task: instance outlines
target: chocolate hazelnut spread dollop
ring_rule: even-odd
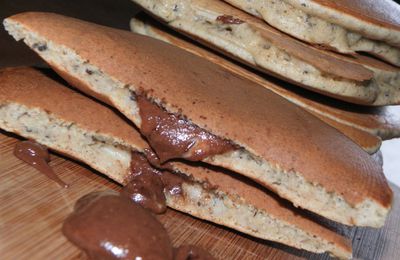
[[[175,255],[174,260],[214,260],[215,258],[208,253],[208,252],[203,249],[196,246],[190,245],[185,245],[184,246],[180,246],[180,247],[175,249]]]
[[[172,113],[167,112],[154,103],[142,96],[136,96],[142,121],[141,131],[148,141],[162,162],[175,158],[182,158],[193,161],[199,161],[212,155],[221,154],[236,149],[234,145],[230,142],[214,135],[190,122],[186,119]]]
[[[158,214],[166,211],[166,199],[164,193],[164,185],[162,181],[160,176],[161,172],[151,166],[147,160],[144,156],[137,152],[132,152],[131,163],[131,171],[130,180],[127,185],[125,185],[122,191],[123,195],[127,196],[136,203]]]
[[[145,149],[145,155],[149,163],[154,166],[160,168],[164,169],[161,173],[161,180],[163,181],[164,187],[171,195],[180,195],[183,193],[182,188],[182,184],[185,180],[185,177],[176,173],[172,173],[173,169],[173,165],[169,162],[167,162],[163,164],[161,164],[160,160],[156,154],[150,149]]]
[[[63,187],[66,188],[69,186],[64,182],[55,174],[53,170],[49,165],[50,157],[48,151],[46,147],[36,142],[32,141],[21,141],[16,144],[14,150],[14,155],[21,160],[32,166],[40,172]]]
[[[163,191],[167,191],[172,195],[179,195],[183,192],[181,186],[183,181],[182,178],[166,170],[165,171],[159,170],[150,165],[149,161],[147,160],[145,156],[138,152],[132,152],[131,161],[131,168],[130,179],[128,183],[122,190],[122,194],[128,197],[135,202],[157,214],[164,213],[166,210],[166,199]],[[155,162],[157,157],[152,157]]]
[[[184,178],[176,174],[169,171],[162,171],[161,179],[164,185],[164,190],[166,190],[169,194],[174,195],[181,195],[183,194],[182,187],[182,183],[185,181]]]
[[[90,259],[101,259],[105,260],[120,259],[153,259],[155,260],[160,259],[164,260],[173,259],[173,249],[167,233],[162,224],[148,211],[139,205],[134,203],[128,198],[117,193],[105,192],[98,192],[89,194],[79,199],[74,208],[74,212],[65,220],[62,230],[65,236],[74,244],[82,250],[85,251]]]
[[[234,16],[228,15],[221,15],[216,18],[216,21],[219,21],[225,24],[240,24],[244,23],[244,21],[240,19],[236,18],[232,17]]]

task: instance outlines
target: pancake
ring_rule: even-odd
[[[274,0],[257,1],[235,0],[224,0],[227,2],[255,16],[263,19],[270,25],[303,41],[342,53],[355,54],[355,52],[366,52],[379,58],[400,67],[400,6],[391,0],[382,0],[378,1],[370,0],[343,0],[339,1],[327,0],[306,0],[304,1],[294,0],[272,1]]]
[[[323,121],[331,126],[335,128],[348,137],[370,154],[375,154],[380,148],[382,144],[382,139],[377,136],[350,126],[344,125],[338,122],[327,117],[321,117],[316,113],[310,112],[319,118]]]
[[[167,42],[208,60],[218,64],[231,71],[255,82],[272,91],[290,101],[318,115],[321,120],[326,117],[336,121],[341,124],[359,129],[380,137],[384,140],[400,137],[400,106],[387,106],[378,108],[354,106],[334,100],[318,95],[313,95],[309,92],[301,91],[296,92],[287,90],[286,85],[277,85],[255,73],[253,73],[214,53],[198,46],[183,38],[176,35],[171,32],[166,32],[167,28],[142,14],[132,19],[130,25],[132,31],[141,34]],[[391,74],[385,80],[398,80],[399,76],[399,69],[371,58],[359,55],[355,55],[354,59],[345,58],[346,60],[367,66],[376,71],[382,74]]]
[[[386,104],[386,101],[390,96],[391,104],[400,104],[400,68],[398,68],[381,61],[374,58],[363,55],[355,54],[351,57],[342,55],[337,55],[331,54],[337,58],[349,62],[360,65],[374,72],[374,77],[375,81],[379,85],[380,93],[374,103],[376,105],[382,105]]]
[[[180,158],[193,161],[201,161],[231,170],[250,178],[287,199],[297,206],[307,209],[330,219],[349,225],[379,227],[383,225],[392,203],[392,192],[382,172],[382,168],[375,163],[368,154],[338,131],[272,92],[234,74],[215,64],[163,42],[126,31],[118,30],[51,13],[23,13],[4,20],[7,30],[18,40],[22,39],[46,61],[57,72],[74,86],[115,107],[134,123],[145,137],[162,161]]]
[[[314,104],[315,102],[295,93],[288,91],[277,85],[225,59],[195,45],[183,39],[166,32],[166,28],[160,28],[160,24],[148,20],[148,17],[141,15],[141,17],[131,19],[130,26],[133,32],[155,38],[174,45],[217,64],[231,71],[257,83],[299,106],[305,109],[326,123],[337,129],[351,139],[370,154],[374,154],[380,147],[382,142],[381,138],[374,133],[367,132],[362,128],[355,127],[351,125],[341,122],[341,115],[349,112],[341,109],[341,113],[335,114],[329,113],[330,107],[320,103]],[[360,113],[359,116],[363,118],[365,114]],[[373,121],[373,118],[368,119]]]
[[[12,68],[0,70],[0,128],[34,140],[56,151],[83,162],[121,184],[129,182],[132,151],[140,153],[149,148],[139,134],[130,124],[108,108],[82,95],[77,93],[48,77],[43,72],[30,68]],[[183,194],[173,195],[165,191],[168,206],[200,218],[220,224],[259,238],[270,240],[318,253],[328,252],[340,258],[351,258],[351,247],[349,241],[311,220],[300,211],[249,180],[239,179],[229,172],[217,169],[210,169],[199,166],[191,166],[181,163],[174,163],[173,167],[178,177],[183,174],[182,181]]]
[[[387,84],[371,70],[361,65],[338,58],[334,53],[313,47],[278,31],[261,20],[245,13],[219,0],[197,0],[187,1],[171,0],[155,1],[135,0],[141,7],[173,28],[188,35],[204,44],[259,70],[315,92],[352,103],[374,106],[396,104],[400,102],[400,91],[395,88],[388,88]],[[385,95],[387,91],[393,92],[390,96]],[[223,17],[236,21],[241,21],[235,23]]]

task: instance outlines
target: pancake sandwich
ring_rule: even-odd
[[[376,164],[366,152],[335,129],[272,92],[217,65],[174,46],[148,37],[106,27],[51,13],[22,13],[6,19],[4,23],[7,30],[18,40],[22,40],[42,57],[50,66],[73,86],[115,107],[136,125],[162,162],[180,158],[192,161],[201,161],[228,169],[250,178],[300,207],[341,223],[349,225],[381,227],[391,207],[392,193],[380,166]]]
[[[81,161],[123,185],[130,184],[133,165],[151,168],[146,158],[149,147],[132,125],[109,108],[64,86],[41,71],[30,68],[11,68],[0,70],[0,128],[34,140],[56,151]],[[196,217],[229,227],[252,236],[273,241],[317,253],[327,252],[337,257],[347,259],[351,258],[351,246],[348,240],[312,220],[290,204],[246,178],[237,177],[234,173],[216,168],[211,169],[203,166],[174,162],[168,164],[168,169],[159,172],[164,183],[179,183],[180,192],[165,186],[163,190],[168,206]]]

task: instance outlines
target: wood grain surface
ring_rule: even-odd
[[[107,190],[120,190],[119,185],[81,164],[56,155],[52,154],[51,165],[59,176],[71,186],[67,189],[61,188],[31,167],[13,156],[12,152],[18,139],[11,135],[0,131],[0,259],[61,259],[86,259],[85,255],[67,241],[60,231],[63,221],[72,210],[74,203],[82,196],[92,191]],[[328,255],[317,255],[294,249],[279,244],[252,238],[229,229],[206,222],[169,209],[166,214],[159,216],[160,220],[169,232],[175,246],[186,244],[195,244],[207,249],[218,259],[328,259]],[[333,227],[340,230],[353,240],[354,253],[355,259],[397,259],[400,254],[400,189],[394,186],[395,196],[394,206],[384,228],[380,229]]]

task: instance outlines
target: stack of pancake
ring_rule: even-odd
[[[166,202],[168,206],[200,218],[214,222],[253,236],[317,253],[328,253],[346,259],[353,257],[349,240],[322,225],[324,218],[350,226],[382,227],[390,210],[393,195],[383,174],[382,163],[373,156],[383,140],[400,136],[399,108],[378,106],[399,104],[400,100],[399,69],[400,25],[396,24],[400,8],[388,0],[380,2],[390,14],[382,15],[373,1],[356,1],[369,3],[373,17],[358,5],[343,1],[288,1],[228,1],[244,11],[220,1],[136,0],[144,9],[192,39],[179,36],[143,15],[132,19],[131,26],[134,33],[114,29],[55,14],[34,12],[18,14],[4,20],[5,29],[17,40],[22,40],[76,90],[71,89],[56,79],[48,77],[46,72],[31,68],[8,68],[0,71],[0,128],[16,133],[83,162],[123,185],[131,181],[133,163],[146,161],[163,172]],[[171,179],[181,185],[180,193],[167,188]],[[385,61],[361,55],[355,51],[367,52]],[[199,41],[207,46],[202,48],[192,40]],[[275,79],[265,73],[281,78]]]

